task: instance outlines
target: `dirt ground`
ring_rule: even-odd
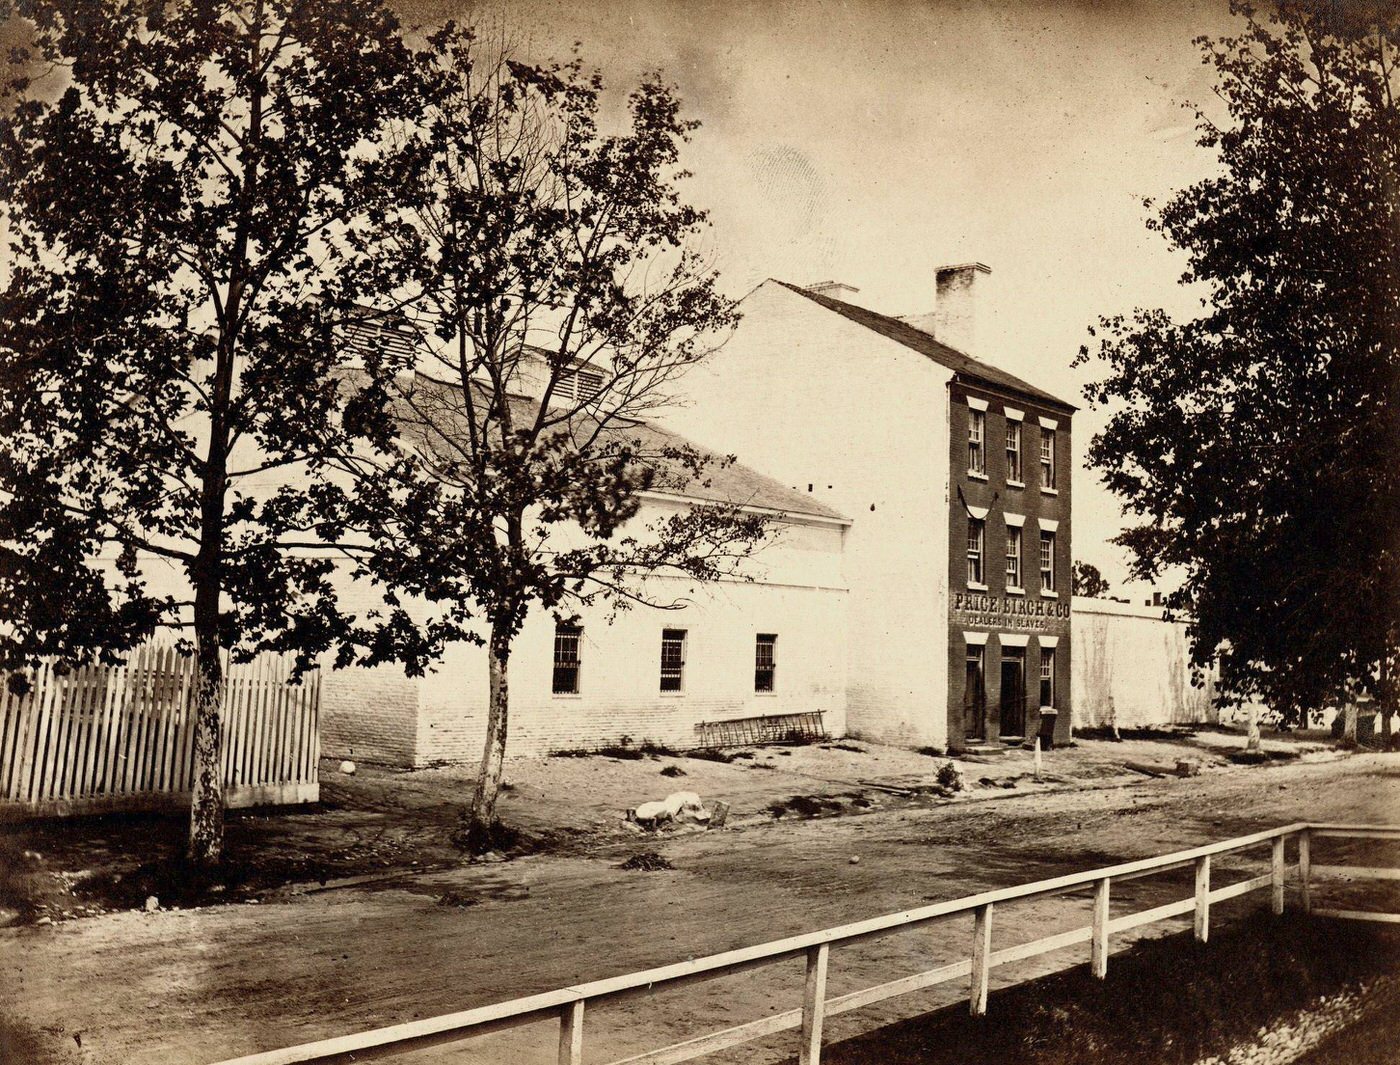
[[[728,826],[739,829],[771,821],[974,802],[1015,793],[1109,786],[1143,778],[1125,764],[1171,770],[1184,758],[1208,774],[1232,770],[1226,756],[1243,744],[1238,733],[1205,730],[1112,742],[1087,740],[1043,755],[1041,777],[1035,777],[1033,752],[1016,749],[994,757],[956,759],[852,741],[741,749],[718,755],[728,761],[632,749],[605,756],[520,759],[510,762],[499,815],[522,836],[514,852],[608,856],[649,838],[623,819],[626,810],[682,789],[730,806]],[[0,927],[13,923],[56,922],[143,907],[151,896],[164,908],[239,901],[455,867],[463,858],[449,841],[458,813],[471,794],[475,777],[471,766],[403,771],[363,765],[347,776],[330,760],[322,766],[322,802],[312,807],[230,813],[225,877],[212,894],[193,882],[179,862],[187,827],[179,816],[113,816],[0,827]],[[1266,747],[1281,757],[1328,758],[1338,754],[1314,736],[1268,738]],[[951,795],[936,782],[951,761],[962,787]],[[664,834],[698,830],[676,826]]]
[[[867,787],[879,805],[814,819],[774,818],[767,807],[784,796],[858,792],[861,780],[929,779],[943,761],[902,751],[772,750],[726,765],[686,759],[558,759],[513,765],[506,818],[572,828],[573,846],[508,862],[472,865],[419,857],[449,817],[464,775],[447,769],[397,775],[367,771],[327,783],[328,809],[296,816],[238,819],[241,840],[310,848],[309,839],[344,847],[350,831],[364,854],[382,853],[390,878],[262,890],[244,904],[134,912],[0,930],[0,1060],[20,1062],[199,1063],[475,1006],[1104,863],[1154,854],[1298,819],[1400,821],[1400,757],[1367,753],[1338,760],[1321,751],[1259,767],[1228,766],[1210,740],[1177,742],[1090,743],[1046,757],[1046,772],[1079,783],[1028,782],[1029,755],[1013,754],[994,766],[963,763],[971,779],[1022,778],[1013,790],[983,784],[969,799],[907,798]],[[800,967],[786,964],[589,1012],[589,1060],[612,1060],[800,1003]],[[834,995],[966,956],[971,931],[961,920],[834,953],[829,990]],[[733,828],[641,840],[619,827],[618,810],[676,787],[733,802]],[[996,939],[1001,946],[1082,924],[1088,897],[1018,903],[997,914]],[[408,1061],[548,1061],[555,1032],[542,1025],[486,1039],[471,1048],[420,1053]],[[949,1003],[966,989],[949,985],[835,1018],[828,1038],[836,1040]],[[1189,870],[1134,881],[1115,893],[1115,915],[1189,895]],[[1038,976],[1082,960],[1074,950],[995,970],[994,986]],[[1170,765],[1182,753],[1203,763],[1201,775],[1185,779],[1122,773],[1124,760]],[[791,1055],[790,1032],[720,1061],[777,1062]],[[622,871],[619,860],[643,847],[660,851],[676,868],[658,872]],[[1221,880],[1257,874],[1261,862],[1221,861]],[[1249,907],[1249,898],[1217,908],[1222,920]],[[1327,887],[1329,899],[1356,889],[1341,882]],[[755,770],[741,764],[762,759],[782,768]],[[667,764],[679,765],[686,777],[661,777]],[[1397,863],[1400,855],[1375,853],[1368,860]]]

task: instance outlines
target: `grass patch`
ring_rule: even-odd
[[[971,1018],[965,1002],[827,1047],[822,1059],[832,1065],[877,1061],[890,1065],[1079,1065],[1085,1061],[1158,1063],[1162,1065],[1188,1065],[1250,1039],[1277,1017],[1367,978],[1396,970],[1400,936],[1391,928],[1257,913],[1223,929],[1208,945],[1197,944],[1188,932],[1141,943],[1111,958],[1107,981],[1094,980],[1085,965],[992,993],[985,1018]]]
[[[618,868],[631,871],[654,871],[671,870],[675,868],[673,864],[662,855],[654,851],[644,851],[633,855],[620,864]]]
[[[1197,729],[1190,727],[1161,728],[1148,726],[1121,728],[1116,730],[1107,726],[1097,727],[1075,727],[1074,738],[1115,742],[1134,740],[1159,741],[1180,741],[1188,739],[1196,734]]]
[[[816,796],[796,795],[784,800],[777,800],[769,805],[768,810],[773,819],[779,819],[789,814],[803,818],[812,818],[839,812],[843,809],[843,804],[839,799]]]
[[[678,766],[673,765],[669,765],[660,770],[660,775],[672,778],[683,777],[688,774]]]
[[[737,756],[718,748],[697,748],[684,753],[685,757],[724,764],[731,764]]]
[[[842,742],[821,744],[820,748],[826,750],[833,750],[857,753],[865,753],[866,749],[860,746],[854,744]]]
[[[944,757],[945,751],[943,748],[934,746],[924,746],[916,749],[916,753],[929,757],[938,758]]]

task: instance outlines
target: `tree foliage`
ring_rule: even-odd
[[[709,456],[647,425],[642,418],[670,401],[673,381],[706,354],[738,317],[693,249],[705,215],[679,197],[679,149],[692,130],[669,86],[650,76],[631,92],[620,133],[601,132],[602,81],[580,63],[533,65],[451,23],[431,36],[424,56],[430,106],[424,122],[400,129],[400,144],[423,165],[366,242],[361,268],[372,286],[396,294],[383,332],[413,335],[417,342],[366,344],[363,369],[379,397],[355,423],[366,445],[345,459],[346,488],[323,495],[317,521],[363,534],[347,551],[360,577],[380,583],[391,604],[411,595],[417,605],[413,625],[384,628],[362,661],[399,660],[426,669],[454,643],[486,643],[491,678],[487,738],[466,840],[477,849],[488,846],[508,729],[508,666],[512,642],[531,610],[546,610],[565,620],[590,603],[678,605],[639,577],[663,572],[701,582],[733,573],[765,532],[765,520],[730,501],[685,505],[645,530],[636,521],[646,492],[704,488]]]
[[[1095,352],[1106,375],[1084,391],[1091,404],[1112,409],[1108,427],[1091,443],[1089,459],[1140,522],[1117,539],[1131,551],[1133,575],[1149,580],[1171,566],[1184,568],[1188,578],[1169,605],[1190,611],[1196,665],[1219,658],[1222,688],[1230,697],[1262,696],[1289,716],[1358,689],[1385,690],[1400,637],[1400,191],[1400,124],[1394,63],[1400,36],[1394,11],[1386,7],[1286,1],[1267,14],[1236,2],[1244,27],[1236,37],[1199,40],[1227,114],[1219,124],[1199,114],[1200,144],[1218,155],[1219,174],[1181,191],[1161,207],[1152,226],[1189,259],[1183,282],[1205,286],[1202,314],[1183,322],[1155,309],[1100,321]]]
[[[341,330],[350,308],[372,296],[343,271],[364,220],[379,213],[401,179],[395,154],[375,147],[387,120],[407,118],[418,105],[412,62],[394,17],[373,0],[100,0],[19,0],[0,4],[0,15],[28,19],[33,37],[20,69],[44,71],[41,85],[22,75],[9,88],[12,109],[0,124],[0,203],[8,229],[9,285],[0,297],[0,617],[0,666],[15,671],[48,654],[65,663],[116,659],[161,627],[175,628],[199,665],[192,855],[202,863],[218,860],[223,807],[217,763],[222,653],[245,658],[267,648],[298,652],[304,663],[335,639],[341,627],[329,583],[331,561],[284,548],[288,521],[322,458],[340,450]]]
[[[1096,566],[1080,561],[1075,561],[1072,568],[1072,589],[1074,595],[1095,598],[1105,597],[1111,587]]]

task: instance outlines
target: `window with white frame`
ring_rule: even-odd
[[[1018,421],[1008,420],[1006,426],[1007,480],[1011,482],[1022,482],[1022,475],[1021,444],[1022,434],[1022,424]]]
[[[1051,708],[1055,706],[1055,683],[1054,679],[1055,651],[1050,648],[1042,648],[1040,655],[1040,707]]]
[[[755,665],[755,692],[768,693],[775,691],[775,674],[776,668],[775,653],[777,634],[758,634],[756,638]]]
[[[1006,560],[1006,584],[1008,588],[1020,588],[1022,584],[1021,575],[1022,543],[1022,531],[1020,527],[1007,525]]]
[[[1052,489],[1056,488],[1056,475],[1055,450],[1056,430],[1042,427],[1040,449],[1041,484],[1043,488]]]
[[[968,451],[968,469],[969,473],[985,476],[986,470],[985,443],[985,427],[986,417],[984,411],[969,408]]]
[[[681,629],[664,629],[662,635],[660,667],[660,692],[679,692],[683,690],[685,655],[687,632]]]
[[[969,517],[967,552],[967,581],[969,585],[984,585],[985,520]]]
[[[1054,563],[1055,533],[1048,531],[1040,531],[1040,577],[1042,591],[1054,591]]]
[[[554,694],[578,694],[580,689],[581,651],[581,627],[573,624],[556,624],[554,647],[552,690]]]

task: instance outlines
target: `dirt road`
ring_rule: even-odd
[[[198,1063],[454,1010],[731,948],[919,904],[1226,837],[1297,819],[1400,821],[1400,759],[1368,754],[1330,763],[1280,765],[1183,780],[1161,779],[1101,790],[1015,795],[995,801],[764,826],[674,839],[662,846],[676,871],[648,873],[617,870],[616,859],[543,857],[429,874],[385,888],[341,889],[270,902],[167,913],[124,913],[54,926],[0,930],[0,1038],[9,1031],[11,1060],[114,1063]],[[791,1007],[801,1001],[798,967],[784,966],[589,1014],[590,1060],[606,1060]],[[970,931],[960,922],[834,954],[829,992],[837,994],[965,955]],[[1017,904],[998,917],[998,941],[1008,944],[1082,923],[1088,900]],[[507,1062],[550,1059],[555,1031],[541,1027],[492,1039],[474,1058],[457,1051],[453,1061]],[[961,991],[952,985],[838,1018],[830,1038],[947,1002]],[[1123,913],[1187,894],[1183,874],[1127,884],[1115,900]],[[1005,982],[1081,960],[1071,951],[996,972]],[[781,1060],[793,1045],[789,1035],[731,1060]],[[425,1053],[412,1061],[449,1060]]]

